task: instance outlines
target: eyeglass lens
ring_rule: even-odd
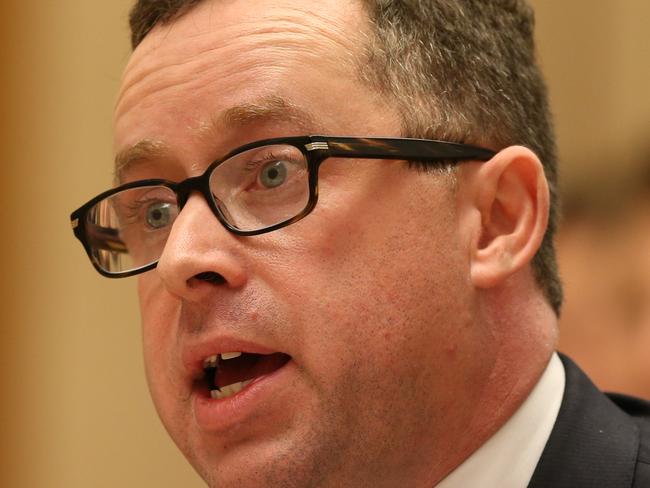
[[[209,175],[209,184],[212,201],[225,221],[233,227],[242,231],[256,231],[290,220],[304,210],[309,202],[309,173],[306,158],[300,149],[290,145],[268,145],[251,149],[235,155],[215,167]],[[162,185],[129,188],[109,196],[92,207],[86,214],[85,230],[92,257],[101,268],[110,273],[116,273],[134,270],[156,262],[161,256],[174,222],[180,211],[176,194],[172,188]]]

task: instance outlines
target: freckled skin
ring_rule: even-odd
[[[476,416],[494,363],[495,333],[474,320],[476,298],[469,282],[468,250],[455,213],[461,204],[444,178],[411,170],[396,161],[329,161],[322,169],[319,206],[301,222],[276,232],[249,238],[238,238],[221,227],[201,197],[193,194],[178,218],[157,269],[140,276],[139,291],[142,313],[145,362],[152,397],[163,423],[181,450],[211,487],[358,487],[432,486],[462,459],[478,440],[464,434]],[[115,113],[115,147],[117,152],[147,137],[166,142],[172,156],[149,165],[136,177],[188,177],[196,174],[212,160],[240,144],[259,139],[301,134],[291,123],[259,123],[242,132],[223,128],[206,138],[204,129],[215,116],[230,107],[268,95],[278,95],[313,113],[330,134],[400,136],[397,111],[357,81],[348,60],[366,26],[357,6],[338,1],[318,2],[318,9],[304,7],[305,2],[279,1],[235,2],[205,2],[169,26],[157,26],[135,53],[127,69]],[[197,425],[180,359],[184,346],[217,333],[256,342],[291,355],[296,366],[289,391],[281,391],[248,422],[220,435],[204,433]],[[222,274],[228,283],[218,286],[191,279],[198,273],[210,271]]]

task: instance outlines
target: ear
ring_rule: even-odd
[[[469,205],[475,218],[471,218],[470,273],[472,283],[478,288],[490,288],[498,285],[531,262],[542,242],[547,226],[550,199],[548,185],[541,162],[533,152],[522,146],[512,146],[501,151],[488,162],[472,165],[463,175],[463,193],[467,199],[464,205]]]

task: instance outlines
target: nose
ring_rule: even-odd
[[[157,266],[157,271],[165,287],[172,294],[185,301],[200,301],[215,289],[220,287],[235,288],[243,286],[247,277],[237,236],[227,231],[214,215],[203,197],[197,193],[193,193],[175,220],[164,249]]]

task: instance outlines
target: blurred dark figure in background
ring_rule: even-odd
[[[644,165],[637,165],[623,176],[603,174],[570,193],[566,199],[565,222],[558,237],[558,252],[567,298],[561,320],[560,349],[574,357],[602,389],[650,398],[650,156]]]

